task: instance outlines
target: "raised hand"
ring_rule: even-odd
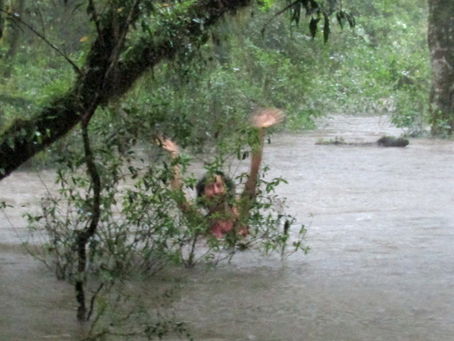
[[[258,128],[267,128],[277,124],[283,121],[284,117],[285,117],[282,110],[274,108],[265,108],[267,109],[263,109],[256,113],[252,116],[251,121],[252,125]]]
[[[156,142],[165,150],[169,152],[170,154],[174,155],[178,155],[179,153],[179,148],[177,144],[171,140],[162,136],[156,138]]]

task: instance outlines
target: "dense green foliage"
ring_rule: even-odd
[[[386,1],[365,4],[358,8],[357,25],[354,35],[343,35],[343,41],[339,42],[338,35],[333,36],[332,44],[346,47],[349,52],[342,52],[330,53],[330,58],[334,60],[338,66],[334,71],[327,75],[332,83],[328,92],[336,96],[331,102],[345,108],[343,112],[372,114],[387,113],[391,114],[393,121],[397,126],[407,128],[409,133],[421,133],[427,122],[427,108],[430,79],[429,58],[426,39],[427,15],[424,1],[401,1],[397,2]]]
[[[200,132],[212,136],[221,134],[232,135],[225,127],[233,128],[232,122],[243,122],[254,105],[275,106],[287,110],[288,126],[295,129],[313,127],[313,118],[331,113],[370,114],[389,112],[397,125],[409,128],[410,132],[419,131],[426,120],[429,67],[426,43],[426,11],[423,0],[416,4],[412,1],[363,3],[348,2],[356,16],[356,27],[352,31],[332,24],[330,41],[325,45],[320,35],[311,40],[309,29],[304,25],[290,25],[286,14],[273,18],[271,14],[274,10],[266,11],[258,9],[246,10],[235,18],[227,20],[215,30],[202,51],[188,50],[173,62],[155,69],[148,79],[141,82],[127,100],[135,105],[140,121],[151,112],[168,122],[167,133],[195,142],[188,136],[196,134],[201,142],[206,136],[201,136]],[[0,123],[6,124],[9,119],[27,116],[45,103],[50,98],[70,87],[74,78],[71,66],[32,33],[25,30],[18,54],[12,62],[0,58],[0,69],[10,74],[1,85],[0,98],[2,105]],[[84,47],[90,40],[91,34],[84,26],[83,9],[43,2],[36,2],[28,8],[25,18],[46,35],[47,39],[67,52],[74,62],[83,59]],[[71,29],[63,23],[72,22]],[[4,42],[2,48],[5,53],[7,48]]]

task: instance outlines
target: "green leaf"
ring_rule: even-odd
[[[298,25],[300,20],[301,10],[301,3],[297,2],[299,3],[295,3],[295,4],[292,8],[292,13],[291,22],[295,22],[296,25]]]
[[[355,26],[356,22],[354,16],[349,13],[346,13],[346,18],[349,24],[350,28],[353,28]]]
[[[259,8],[266,11],[267,10],[271,9],[271,8],[275,2],[275,0],[259,0]]]
[[[320,20],[320,18],[316,18],[312,17],[309,24],[310,33],[312,38],[315,38],[317,31],[317,27],[318,23]]]
[[[330,32],[330,24],[328,16],[325,13],[324,15],[324,21],[323,34],[324,42],[326,43],[328,40]]]
[[[340,11],[336,13],[336,18],[340,27],[341,27],[342,30],[343,28],[343,23],[344,17],[345,19],[344,12],[342,11]]]

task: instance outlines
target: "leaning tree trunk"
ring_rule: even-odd
[[[428,37],[428,41],[431,58],[432,72],[432,85],[430,97],[430,122],[433,135],[452,135],[454,131],[454,0],[429,0]]]
[[[140,76],[163,60],[173,58],[189,44],[197,46],[206,41],[206,33],[205,28],[210,27],[226,14],[234,12],[251,4],[253,0],[200,0],[195,2],[187,9],[187,15],[184,20],[167,23],[163,29],[164,33],[171,29],[175,33],[171,41],[167,38],[142,39],[134,44],[127,46],[129,58],[119,61],[115,66],[114,70],[110,70],[112,57],[124,51],[115,52],[118,45],[111,33],[111,27],[99,27],[98,35],[92,45],[84,66],[81,70],[73,88],[59,98],[54,99],[49,105],[30,119],[14,121],[10,126],[0,133],[0,180],[8,175],[31,157],[59,139],[74,127],[81,119],[83,113],[120,96],[126,93]],[[203,17],[203,25],[199,22]]]

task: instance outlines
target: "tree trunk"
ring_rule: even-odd
[[[16,54],[19,46],[21,29],[15,24],[11,23],[8,30],[8,34],[7,39],[9,48],[6,54],[6,59],[13,59]],[[22,17],[24,10],[25,0],[15,0],[12,5],[11,11],[15,16]]]
[[[189,44],[197,46],[204,42],[206,38],[206,28],[216,23],[221,17],[251,4],[252,0],[200,0],[192,5],[187,12],[187,19],[179,21],[166,23],[164,30],[173,29],[172,42],[165,38],[160,39],[156,37],[140,40],[133,46],[128,46],[128,53],[131,57],[113,66],[111,62],[113,57],[118,55],[123,51],[118,51],[118,42],[113,39],[111,32],[111,23],[103,27],[93,44],[84,66],[72,90],[60,98],[54,100],[49,106],[29,120],[18,120],[0,134],[0,179],[5,177],[34,155],[59,139],[74,127],[81,119],[81,113],[85,113],[126,93],[140,76],[166,58],[173,58]]]
[[[91,150],[88,128],[89,121],[92,113],[86,113],[81,122],[85,159],[88,174],[91,181],[91,187],[93,192],[91,212],[90,217],[91,217],[90,222],[85,229],[77,232],[76,246],[77,250],[78,258],[77,275],[75,283],[76,298],[79,305],[77,315],[79,322],[87,321],[88,315],[85,299],[85,293],[86,271],[87,260],[86,249],[88,243],[96,232],[101,214],[100,206],[101,204],[101,192],[102,188],[101,183],[101,178],[98,171],[92,149]]]
[[[5,22],[4,17],[4,13],[2,12],[1,11],[5,10],[4,4],[4,0],[0,0],[0,39],[3,37],[4,27]]]
[[[431,58],[432,72],[432,85],[430,97],[430,120],[432,133],[435,135],[452,135],[454,131],[454,0],[429,0],[428,37],[428,41]]]

